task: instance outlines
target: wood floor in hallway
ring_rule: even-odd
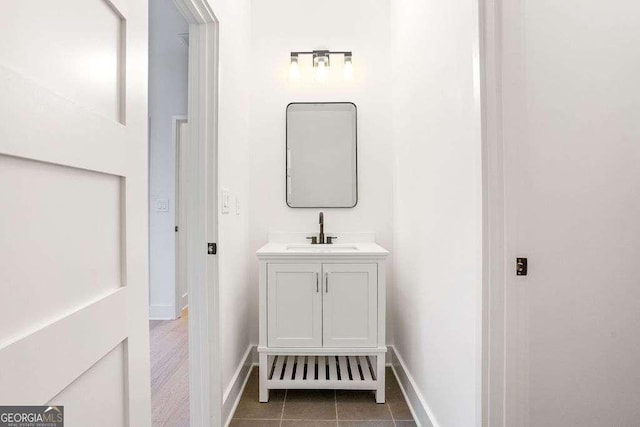
[[[189,387],[188,354],[188,313],[185,309],[181,318],[176,320],[162,321],[150,320],[151,376],[152,421],[154,427],[189,427]]]

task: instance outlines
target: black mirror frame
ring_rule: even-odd
[[[285,160],[285,202],[288,207],[294,209],[349,209],[354,208],[357,206],[359,199],[358,174],[358,119],[357,106],[354,102],[346,101],[341,102],[335,101],[333,102],[290,102],[285,109],[285,144],[284,148]],[[291,206],[287,198],[288,190],[287,167],[288,127],[288,111],[290,106],[301,104],[305,105],[314,104],[328,105],[333,104],[349,104],[353,105],[355,112],[355,164],[355,191],[356,191],[354,204],[350,206]]]

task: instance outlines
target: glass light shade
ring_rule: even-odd
[[[345,79],[348,80],[353,80],[353,67],[352,60],[350,56],[346,57],[345,58],[344,63],[343,74]]]
[[[327,77],[327,68],[326,64],[324,60],[319,60],[316,65],[315,68],[315,76],[316,80],[321,81],[325,81]]]
[[[289,72],[289,79],[292,81],[296,81],[300,80],[300,72],[297,58],[292,58],[291,60]]]

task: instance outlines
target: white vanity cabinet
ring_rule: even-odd
[[[269,347],[375,347],[377,343],[377,305],[378,295],[377,264],[339,264],[335,263],[323,264],[292,264],[270,263],[267,267],[267,339]]]
[[[260,261],[259,306],[260,401],[267,402],[269,389],[299,388],[376,390],[376,402],[384,403],[385,331],[385,259],[389,252],[372,242],[344,245],[296,245],[281,243],[269,243],[257,252]]]
[[[267,292],[268,330],[268,347],[322,347],[322,297],[320,283],[323,267],[319,264],[268,264]]]
[[[322,268],[325,282],[323,298],[322,321],[323,338],[322,343],[323,347],[373,347],[377,346],[378,294],[378,287],[377,264],[335,264],[323,264]]]

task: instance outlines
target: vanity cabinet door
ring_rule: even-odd
[[[267,304],[268,320],[267,338],[269,347],[322,347],[322,300],[321,277],[321,264],[268,264],[268,271],[267,288],[268,298]]]
[[[377,343],[377,264],[323,264],[324,279],[323,284],[324,297],[323,308],[323,347],[375,347]]]

